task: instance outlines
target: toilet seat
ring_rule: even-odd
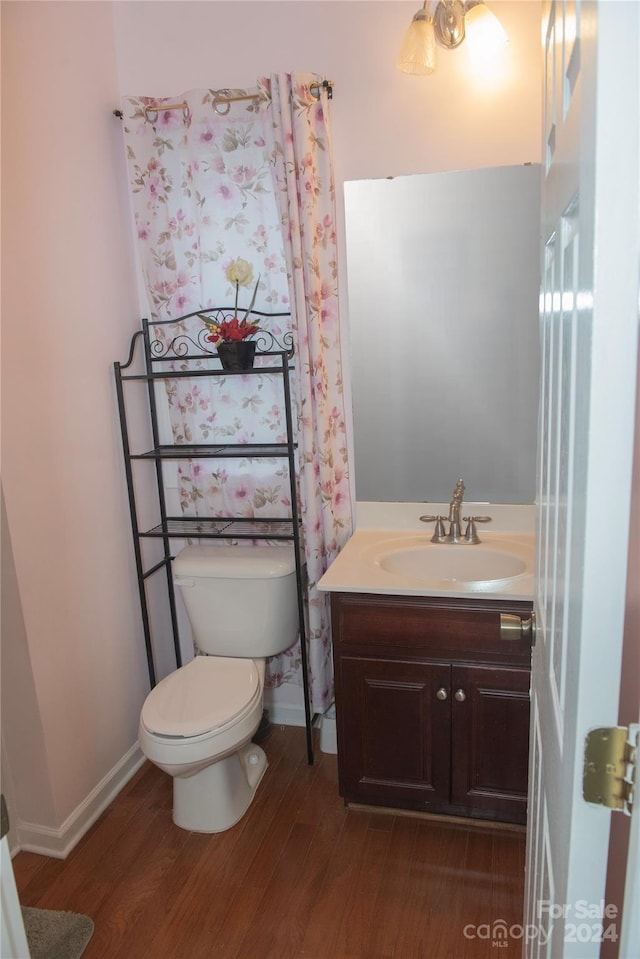
[[[191,662],[168,675],[155,686],[148,696],[142,708],[141,723],[149,734],[167,739],[180,740],[214,733],[238,722],[254,707],[256,697],[261,695],[261,685],[258,670],[253,660],[222,657],[196,656]]]

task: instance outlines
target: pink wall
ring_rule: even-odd
[[[58,828],[135,743],[139,705],[147,686],[114,398],[111,362],[125,353],[138,313],[130,264],[128,227],[122,195],[121,151],[110,110],[118,94],[111,3],[14,2],[2,4],[2,267],[2,427],[3,485],[17,581],[3,601],[14,613],[5,623],[3,666],[31,663],[32,687],[17,669],[2,680],[13,687],[13,696],[3,700],[3,738],[15,791],[15,815],[36,825]],[[49,779],[51,798],[34,789],[43,774]],[[40,713],[34,712],[32,690]]]
[[[393,66],[402,35],[419,3],[413,2],[74,2],[15,0],[2,4],[3,261],[2,426],[3,484],[16,573],[11,600],[20,606],[25,630],[12,628],[2,642],[27,644],[13,662],[31,663],[33,698],[28,687],[3,708],[3,737],[15,787],[17,811],[46,827],[60,827],[135,743],[138,718],[147,683],[111,371],[113,359],[122,359],[138,321],[119,128],[111,113],[123,94],[171,95],[198,86],[252,86],[257,75],[291,69],[320,71],[336,83],[332,111],[339,211],[343,180],[438,170],[512,164],[540,159],[539,2],[492,2],[511,38],[509,49],[492,86],[471,77],[465,51],[441,52],[439,73],[429,79],[401,76]],[[34,811],[23,799],[42,775],[50,782],[51,802]],[[25,682],[18,667],[8,681]]]

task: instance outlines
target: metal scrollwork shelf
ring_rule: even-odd
[[[150,684],[156,685],[156,670],[147,585],[153,574],[165,571],[176,667],[182,666],[179,630],[172,573],[172,541],[178,539],[260,540],[291,541],[295,550],[301,656],[308,762],[313,763],[312,727],[317,717],[311,713],[308,673],[305,572],[296,481],[295,443],[291,391],[294,351],[293,335],[286,331],[280,338],[262,328],[252,337],[256,342],[255,366],[250,370],[230,371],[221,368],[216,349],[208,339],[204,318],[218,323],[234,314],[231,308],[215,308],[191,313],[174,320],[149,321],[143,318],[141,328],[133,336],[125,363],[114,362],[114,369],[134,550]],[[281,377],[286,431],[286,443],[227,444],[213,443],[167,444],[161,442],[156,382],[184,377],[218,377],[272,374]],[[168,514],[163,463],[170,460],[255,458],[283,458],[288,464],[291,510],[288,518],[218,516],[209,518],[187,515],[173,516]],[[147,385],[144,401],[150,445],[133,452],[131,416],[127,396],[131,383]],[[158,521],[148,526],[141,525],[140,513],[148,514],[148,503],[139,503],[134,465],[143,462],[155,464],[154,485],[157,491]],[[150,565],[146,563],[142,543],[146,538],[162,543],[162,556]],[[290,314],[269,314],[253,310],[252,316],[274,320],[287,320]]]

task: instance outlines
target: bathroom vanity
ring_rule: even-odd
[[[531,635],[528,629],[532,609],[533,559],[532,509],[527,507],[483,507],[483,511],[500,514],[493,534],[483,532],[481,545],[446,547],[430,543],[431,527],[425,530],[418,518],[425,504],[381,504],[397,512],[383,526],[377,513],[374,524],[361,524],[319,585],[331,593],[339,778],[340,791],[344,801],[516,823],[526,822]],[[458,563],[461,569],[485,568],[492,579],[463,579],[451,573]],[[520,562],[508,568],[507,556]],[[440,564],[448,575],[437,577]]]

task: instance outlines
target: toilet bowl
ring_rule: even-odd
[[[245,814],[267,765],[265,753],[256,744],[240,751],[251,739],[259,725],[262,714],[265,663],[250,660],[197,656],[190,663],[166,677],[150,693],[142,709],[138,738],[142,750],[149,759],[174,778],[174,822],[183,828],[201,832],[219,832],[231,827]]]
[[[148,695],[141,712],[138,737],[144,755],[174,778],[173,820],[178,826],[192,831],[213,833],[232,828],[245,814],[268,765],[264,750],[250,741],[262,719],[265,658],[289,648],[296,640],[298,631],[295,559],[289,547],[187,547],[174,560],[174,583],[181,589],[199,653],[191,662],[164,677]],[[244,598],[240,609],[235,612],[229,597]]]

